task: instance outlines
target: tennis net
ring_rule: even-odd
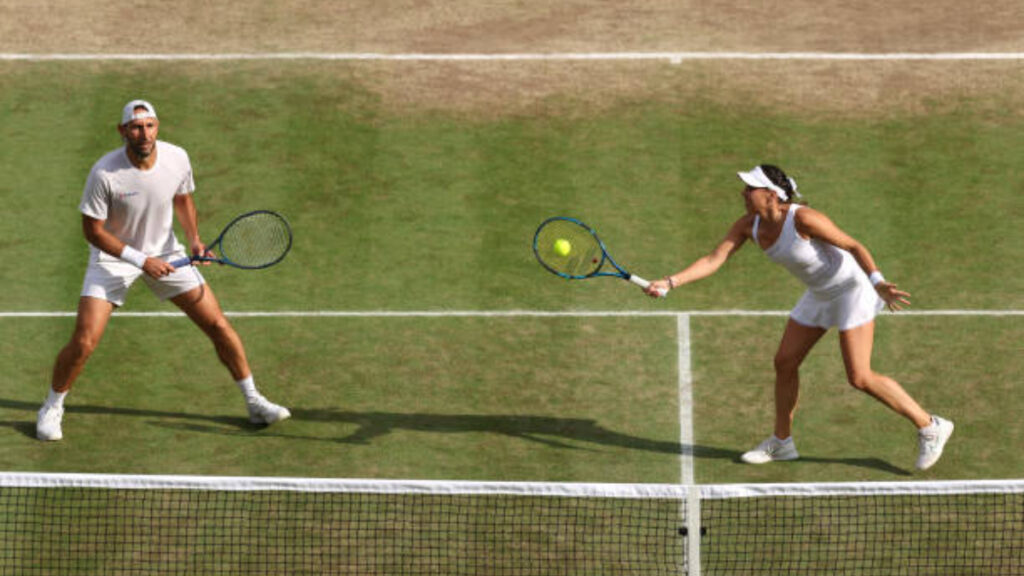
[[[700,485],[456,482],[51,474],[0,474],[0,574],[129,575],[207,574],[230,575],[270,574],[609,575],[766,575],[770,574],[929,575],[1024,575],[1024,481],[802,484],[774,485]]]

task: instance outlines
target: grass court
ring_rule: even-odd
[[[292,408],[294,419],[263,431],[246,425],[240,397],[203,336],[183,318],[118,316],[68,401],[64,442],[44,446],[33,439],[35,411],[45,394],[53,359],[74,325],[70,317],[0,317],[7,377],[0,383],[0,407],[11,433],[0,436],[0,468],[11,470],[231,475],[647,482],[680,481],[680,347],[675,313],[733,310],[786,311],[796,302],[802,288],[748,245],[718,275],[653,302],[620,281],[561,282],[534,263],[529,244],[535,226],[550,214],[576,215],[596,227],[618,260],[642,276],[655,277],[677,270],[712,247],[743,210],[735,171],[774,161],[794,175],[808,201],[869,247],[887,276],[912,292],[915,311],[975,310],[993,315],[881,317],[874,365],[897,378],[925,406],[956,421],[959,429],[942,463],[925,475],[912,474],[915,434],[902,420],[846,386],[835,334],[826,337],[808,360],[796,432],[804,458],[799,463],[753,468],[736,460],[771,429],[771,364],[784,316],[698,315],[689,318],[695,479],[704,483],[1014,477],[1022,464],[1009,439],[1019,436],[1020,311],[1024,294],[1020,232],[1021,93],[952,86],[945,98],[912,91],[873,110],[836,111],[826,92],[795,81],[806,110],[710,90],[725,79],[726,63],[511,64],[507,75],[439,64],[304,62],[0,63],[5,214],[0,308],[4,313],[73,312],[87,253],[76,208],[90,164],[118,143],[114,126],[122,102],[137,95],[155,102],[161,119],[161,138],[185,147],[193,158],[202,235],[209,241],[237,213],[259,207],[283,212],[295,228],[295,247],[283,264],[261,273],[212,268],[204,271],[226,310],[237,312],[367,312],[355,317],[235,317],[262,390]],[[443,106],[427,88],[437,77],[463,70],[466,96]],[[915,64],[834,64],[833,76],[906,74]],[[123,311],[131,313],[172,312],[137,285]],[[488,79],[497,77],[527,95],[481,103]],[[579,316],[536,317],[516,311],[577,312]],[[504,316],[445,316],[450,311],[502,312]],[[435,312],[431,317],[376,316],[372,313]],[[616,89],[586,90],[597,79]],[[536,95],[527,88],[547,81],[548,90]]]
[[[435,61],[201,58],[198,54],[310,53],[455,54],[697,52],[883,54],[1020,53],[1019,5],[999,0],[977,9],[946,1],[846,8],[809,0],[751,5],[743,2],[466,4],[349,2],[213,3],[33,2],[13,0],[0,7],[0,259],[0,471],[269,477],[715,484],[1019,478],[1024,282],[1020,161],[1024,150],[1024,76],[1020,58],[819,60],[669,59]],[[208,242],[239,212],[267,208],[286,214],[296,232],[293,250],[283,263],[263,272],[203,269],[245,343],[260,389],[291,409],[294,418],[266,429],[249,425],[241,398],[204,335],[137,285],[67,400],[63,442],[44,444],[35,439],[35,414],[46,394],[52,362],[69,335],[88,252],[76,209],[90,165],[119,144],[115,126],[121,106],[134,97],[153,101],[161,119],[161,138],[184,147],[193,159],[201,233]],[[909,424],[846,384],[835,333],[826,336],[805,363],[795,435],[803,458],[793,463],[752,467],[738,462],[772,427],[772,360],[786,317],[803,288],[748,245],[717,275],[654,302],[617,279],[567,283],[540,269],[529,248],[536,225],[551,215],[573,215],[596,227],[619,263],[647,279],[674,272],[712,248],[743,210],[737,173],[759,163],[777,163],[798,181],[807,201],[868,246],[886,276],[911,293],[914,313],[879,317],[874,354],[875,369],[892,375],[927,408],[955,421],[958,428],[941,462],[925,474],[912,471],[917,439]],[[4,555],[12,569],[58,570],[70,544],[84,573],[110,568],[129,540],[208,563],[196,572],[234,570],[234,558],[196,552],[227,534],[221,521],[194,533],[170,494],[151,492],[163,520],[116,525],[105,542],[87,521],[4,539]],[[459,573],[465,562],[502,563],[497,552],[556,541],[561,524],[541,522],[476,554],[437,565],[418,548],[376,566],[383,574],[426,563],[429,572]],[[343,569],[373,545],[316,534],[315,545],[350,547],[338,557],[298,552],[291,574]],[[999,512],[978,519],[966,513],[939,548],[973,550],[978,530]],[[719,530],[710,541],[728,562],[768,562],[761,548],[753,559]],[[878,546],[888,566],[916,566],[920,546]],[[28,521],[53,517],[59,503],[81,499],[62,488],[35,505]],[[670,501],[670,529],[660,534],[674,573],[683,557],[675,534],[677,503]],[[825,520],[807,511],[789,523],[813,529],[799,546],[812,550]],[[470,523],[440,535],[442,552],[477,538]],[[135,495],[112,490],[88,505],[100,511],[133,504]],[[257,516],[242,515],[227,523],[261,541],[267,534]],[[540,569],[583,570],[562,547]],[[614,561],[586,552],[590,574],[621,571]],[[104,59],[96,54],[187,54],[185,59]],[[296,510],[321,513],[320,501],[299,498]],[[267,559],[281,561],[291,552],[258,546]],[[619,513],[576,525],[587,533]],[[414,541],[388,533],[381,547]],[[889,538],[888,524],[872,524],[868,532]],[[86,58],[21,58],[25,55],[76,54]],[[191,544],[177,547],[177,528]]]

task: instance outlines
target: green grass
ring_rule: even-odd
[[[228,308],[379,309],[637,308],[644,309],[788,308],[795,299],[796,284],[752,250],[742,251],[725,273],[666,303],[646,302],[608,282],[570,289],[538,274],[527,244],[536,224],[551,214],[574,214],[597,227],[618,259],[640,275],[654,277],[673,271],[710,249],[743,211],[735,171],[761,161],[775,161],[795,174],[810,202],[871,248],[888,277],[909,288],[921,309],[1024,307],[1024,249],[1019,239],[1021,177],[1015,161],[1024,151],[1024,131],[1017,117],[992,124],[983,108],[973,116],[969,105],[927,117],[827,118],[699,102],[628,102],[612,107],[559,101],[535,115],[465,117],[452,113],[417,113],[387,108],[342,65],[323,64],[290,71],[275,65],[168,64],[163,66],[6,64],[0,103],[5,139],[0,193],[7,203],[0,255],[14,261],[30,249],[37,255],[33,275],[11,266],[3,270],[0,310],[72,309],[85,254],[76,208],[89,164],[118,143],[112,120],[128,95],[144,95],[157,103],[163,122],[161,137],[187,147],[195,164],[202,231],[209,240],[237,212],[258,207],[284,211],[298,230],[294,252],[280,270],[259,276],[227,275],[217,282]],[[132,295],[129,309],[158,308],[148,296]],[[63,89],[52,89],[53,76],[63,79]]]
[[[679,442],[674,366],[676,350],[673,325],[660,319],[242,319],[235,321],[253,356],[259,385],[265,393],[291,407],[294,419],[264,430],[247,423],[241,397],[199,333],[184,319],[115,318],[68,404],[63,442],[43,446],[32,439],[35,424],[30,421],[45,388],[46,368],[63,335],[56,325],[70,331],[69,319],[19,319],[0,322],[6,342],[24,342],[7,350],[9,357],[30,358],[16,388],[5,387],[0,405],[19,417],[7,423],[19,433],[4,435],[0,468],[10,470],[49,470],[127,473],[506,480],[592,480],[598,472],[606,482],[677,482]],[[644,384],[623,402],[623,383]],[[124,363],[124,350],[134,350],[132,363]]]
[[[256,274],[210,268],[206,274],[228,310],[614,310],[789,309],[801,291],[796,282],[748,247],[717,276],[653,302],[617,280],[566,284],[534,263],[528,240],[543,217],[573,214],[597,226],[619,261],[650,278],[676,270],[713,246],[742,209],[734,172],[766,159],[790,168],[811,202],[869,245],[886,274],[912,292],[918,309],[1020,309],[1024,304],[1024,250],[1019,242],[1021,119],[994,122],[986,102],[934,107],[933,115],[880,112],[876,118],[836,117],[672,98],[600,103],[558,98],[541,103],[535,114],[463,113],[390,107],[345,64],[159,64],[5,64],[1,65],[0,124],[4,127],[3,240],[0,311],[74,310],[86,253],[76,207],[90,162],[118,144],[112,123],[122,102],[133,95],[153,99],[161,113],[163,138],[187,147],[194,161],[202,232],[210,240],[233,215],[254,207],[280,210],[292,221],[297,239],[283,264]],[[675,481],[679,463],[669,448],[678,440],[674,328],[670,319],[238,319],[262,388],[297,408],[293,422],[259,431],[242,423],[236,393],[203,337],[182,320],[118,318],[69,401],[66,442],[52,447],[31,442],[30,419],[44,392],[52,359],[70,331],[69,319],[2,319],[10,375],[0,387],[12,433],[0,440],[7,469],[505,479]],[[696,470],[702,482],[904,477],[913,441],[903,422],[846,388],[834,342],[826,340],[807,366],[808,391],[800,420],[801,450],[820,455],[793,466],[751,469],[734,465],[735,455],[764,433],[770,360],[781,329],[779,320],[695,319],[696,433],[705,450]],[[1005,477],[1019,469],[1019,457],[973,443],[974,430],[1011,426],[1013,411],[989,394],[1011,395],[1020,363],[1017,319],[883,319],[875,360],[935,410],[965,419],[962,459],[952,454],[935,477]],[[168,310],[139,286],[129,296],[127,311]],[[986,399],[976,411],[955,412],[976,396]]]
[[[730,458],[703,457],[698,450],[697,479],[702,482],[784,482],[1017,478],[1024,462],[1012,442],[998,441],[1024,433],[1019,420],[1006,416],[1024,407],[1018,400],[1019,343],[1024,335],[1024,328],[1018,318],[882,317],[878,322],[873,362],[875,369],[895,378],[926,409],[955,421],[957,430],[940,464],[923,474],[914,470],[917,446],[916,430],[901,417],[847,384],[836,334],[827,335],[811,353],[801,371],[801,395],[794,432],[802,459],[784,466],[750,467]],[[729,319],[700,318],[693,320],[694,398],[696,445],[748,448],[772,431],[772,414],[774,335],[782,333],[784,318]]]
[[[122,102],[137,96],[155,101],[163,122],[161,137],[189,149],[196,172],[201,229],[208,241],[237,213],[258,207],[283,211],[296,231],[294,250],[280,266],[256,274],[211,268],[205,272],[227,310],[786,310],[800,295],[798,283],[747,247],[717,276],[653,302],[617,280],[566,283],[540,270],[528,244],[539,221],[554,214],[576,215],[597,227],[619,261],[648,278],[675,271],[713,246],[742,211],[735,171],[769,160],[790,169],[810,201],[870,248],[888,277],[912,292],[918,309],[1023,309],[1024,251],[1020,236],[1023,136],[1021,115],[998,117],[992,100],[921,101],[922,113],[882,109],[874,116],[793,112],[717,99],[715,85],[698,98],[674,96],[674,89],[702,79],[680,65],[663,95],[611,103],[555,96],[531,110],[462,112],[389,106],[350,64],[87,64],[1,63],[0,68],[0,198],[4,203],[0,311],[71,311],[75,305],[87,254],[76,207],[90,163],[119,144],[113,126]],[[291,407],[295,418],[264,430],[247,423],[239,394],[202,335],[182,318],[116,318],[67,403],[63,442],[43,445],[34,439],[34,415],[45,393],[53,358],[72,330],[71,318],[0,318],[5,376],[0,382],[0,469],[15,471],[620,482],[679,482],[678,355],[675,318],[237,318],[262,390]],[[771,416],[771,363],[783,318],[694,317],[692,323],[696,479],[705,483],[1019,477],[1021,343],[1024,333],[1019,317],[921,317],[880,319],[874,365],[897,379],[928,408],[956,420],[958,431],[942,463],[926,474],[911,473],[916,437],[906,423],[845,383],[834,334],[808,358],[797,429],[803,460],[779,466],[744,467],[736,457],[767,434]],[[126,311],[169,310],[139,286],[129,296]]]
[[[34,415],[44,391],[51,357],[71,328],[71,319],[4,319],[4,356],[19,359],[0,395],[10,433],[0,437],[0,469],[122,473],[568,481],[677,482],[680,478],[675,326],[671,318],[244,318],[234,320],[252,355],[259,384],[268,395],[291,406],[295,419],[264,430],[247,423],[240,396],[198,332],[182,318],[114,318],[105,340],[69,399],[64,442],[42,445],[34,440]],[[796,432],[803,460],[783,466],[750,467],[737,462],[738,455],[770,430],[773,340],[784,322],[781,318],[742,319],[693,318],[692,339],[697,480],[705,483],[988,478],[1016,478],[1022,462],[1012,443],[991,440],[1022,433],[1015,419],[997,417],[1024,409],[1013,392],[1019,360],[1012,350],[1023,334],[1019,321],[1011,318],[882,318],[876,345],[876,367],[898,379],[924,406],[957,421],[958,433],[941,465],[924,475],[912,473],[917,439],[907,422],[846,384],[835,336],[826,337],[806,363]]]

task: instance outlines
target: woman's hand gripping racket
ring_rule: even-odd
[[[540,225],[535,234],[533,244],[533,251],[540,264],[549,271],[563,278],[576,280],[604,276],[618,277],[629,281],[645,289],[650,286],[650,282],[625,270],[615,262],[594,230],[579,220],[567,217],[554,217],[546,220]],[[660,292],[661,297],[665,296],[668,292]]]
[[[228,224],[213,243],[207,246],[206,254],[172,261],[171,265],[177,268],[196,262],[215,262],[243,269],[259,269],[271,266],[281,261],[292,247],[292,232],[286,220],[280,215],[271,211],[259,210],[240,215]]]

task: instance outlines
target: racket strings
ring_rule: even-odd
[[[292,237],[288,224],[278,215],[271,213],[254,213],[235,222],[223,235],[220,242],[220,250],[224,258],[238,265],[246,267],[259,267],[271,265],[284,257],[290,247]]]
[[[536,254],[541,263],[557,273],[574,277],[584,277],[597,272],[603,262],[603,251],[598,240],[589,229],[573,221],[559,219],[550,221],[538,230],[535,241]]]

